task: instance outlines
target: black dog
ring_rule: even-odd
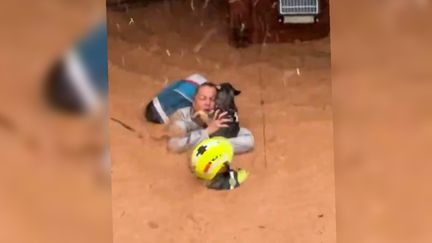
[[[239,112],[234,101],[235,97],[241,93],[241,91],[237,90],[229,83],[223,83],[217,86],[217,95],[216,99],[215,112],[219,110],[219,114],[224,112],[228,113],[223,117],[232,119],[233,121],[226,123],[229,127],[221,128],[217,131],[213,133],[211,137],[220,136],[228,138],[236,137],[240,129],[239,121],[237,113]]]

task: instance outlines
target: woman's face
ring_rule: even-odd
[[[204,86],[199,88],[193,102],[193,107],[195,111],[203,111],[207,113],[214,109],[217,91],[215,87],[208,86]]]

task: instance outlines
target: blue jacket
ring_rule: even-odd
[[[176,81],[172,84],[162,90],[153,100],[153,104],[156,110],[164,122],[166,124],[169,120],[169,116],[170,116],[179,109],[191,106],[196,92],[199,85],[207,81],[204,77],[198,74],[195,74],[190,76],[185,79]]]
[[[96,90],[100,94],[107,95],[108,89],[108,66],[107,35],[107,31],[106,22],[102,22],[91,30],[85,38],[81,39],[77,44],[74,49],[78,56],[84,68],[87,73],[92,85]]]
[[[107,38],[107,31],[106,22],[102,21],[95,26],[70,49],[65,54],[62,60],[64,64],[66,74],[71,83],[71,84],[78,94],[80,101],[84,104],[85,110],[91,113],[100,111],[102,107],[106,105],[107,101],[106,100],[108,92],[108,83]]]

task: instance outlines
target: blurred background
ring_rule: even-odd
[[[427,0],[357,1],[332,0],[330,9],[331,21],[331,50],[333,91],[337,232],[338,242],[431,242],[430,226],[430,148],[432,143],[430,98],[432,75],[430,65],[432,56],[431,43],[432,35],[430,26],[431,2]],[[104,173],[99,181],[99,162],[107,146],[107,134],[103,120],[98,122],[97,117],[104,117],[103,109],[95,116],[65,114],[48,107],[45,98],[46,76],[59,60],[105,18],[106,2],[98,0],[74,1],[47,1],[39,2],[19,0],[0,2],[0,150],[0,206],[1,218],[0,242],[112,242],[111,209],[111,192]],[[108,6],[125,11],[126,6],[112,5],[109,1]]]
[[[106,47],[94,39],[107,40],[103,35],[103,28],[105,20],[105,1],[45,1],[41,2],[23,1],[1,2],[0,7],[1,24],[0,57],[0,159],[1,163],[0,178],[0,210],[2,214],[0,236],[0,242],[107,242],[112,239],[111,220],[111,201],[109,167],[100,167],[109,163],[104,113],[106,102],[102,98],[106,92],[107,80],[106,75]],[[84,55],[85,49],[95,45],[103,48],[97,53],[91,55],[102,57],[102,63]],[[86,86],[71,82],[78,80],[70,77],[82,75],[87,72],[87,79],[100,81]],[[101,34],[93,34],[98,29]],[[92,65],[97,68],[87,68]]]
[[[432,70],[430,66],[432,58],[432,30],[428,25],[432,8],[431,1],[418,0],[414,1],[399,0],[389,1],[347,1],[333,0],[330,8],[331,18],[331,38],[334,117],[337,230],[337,242],[363,243],[368,242],[431,242],[432,236],[427,228],[431,221],[430,203],[432,196],[429,188],[432,156],[430,149],[432,140],[431,125],[432,112],[430,108],[432,87]]]

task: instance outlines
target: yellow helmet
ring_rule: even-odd
[[[233,157],[233,148],[229,140],[223,137],[214,137],[205,140],[196,146],[192,153],[191,159],[192,163],[191,162],[192,168],[198,178],[206,180],[212,180],[220,170],[224,167],[227,162],[228,166],[231,162]]]

